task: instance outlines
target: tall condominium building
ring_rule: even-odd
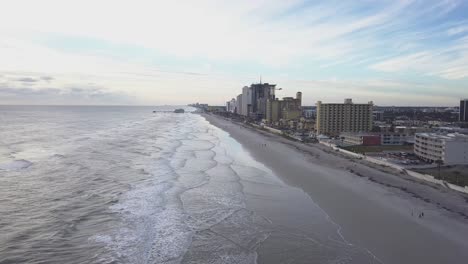
[[[368,132],[372,130],[373,112],[373,103],[371,102],[364,104],[354,104],[351,99],[345,99],[344,104],[332,103],[325,104],[320,101],[317,102],[317,112],[316,125],[317,133],[327,135],[336,136],[343,132]]]
[[[226,102],[226,111],[228,112],[235,113],[236,109],[236,105],[237,105],[235,97],[234,99],[233,97],[230,101]]]
[[[248,116],[252,118],[257,119],[265,118],[266,114],[266,110],[267,100],[275,100],[275,94],[276,84],[260,83],[257,84],[253,84],[249,87],[247,86],[243,87],[242,92],[242,102],[241,111],[242,115]]]
[[[242,89],[241,111],[241,115],[245,116],[249,116],[248,115],[251,110],[252,98],[252,92],[250,88],[251,87],[245,86]]]
[[[440,160],[444,164],[448,165],[463,164],[468,164],[468,136],[466,135],[454,133],[445,134],[427,133],[419,133],[415,135],[414,153],[419,157],[428,162],[435,162]]]
[[[266,113],[265,119],[269,123],[273,123],[277,122],[281,119],[286,120],[292,120],[299,119],[302,115],[301,105],[302,101],[302,95],[301,91],[296,93],[296,98],[290,97],[284,97],[283,100],[278,100],[277,98],[272,100],[271,99],[267,100]]]
[[[276,84],[262,83],[258,84],[253,84],[250,86],[252,93],[252,103],[251,112],[249,112],[249,116],[256,119],[261,119],[266,117],[266,113],[267,103],[268,100],[275,100],[275,94]]]
[[[459,117],[459,121],[462,122],[468,122],[468,99],[465,99],[460,101],[460,107],[459,112],[460,110]]]
[[[242,94],[240,94],[237,96],[236,103],[236,114],[241,115],[242,115],[242,96],[243,98]]]

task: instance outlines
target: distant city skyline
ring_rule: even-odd
[[[217,1],[161,1],[139,0],[130,1],[90,0],[73,1],[47,0],[39,1],[5,0],[0,11],[0,104],[146,105],[185,104],[197,102],[221,105],[238,95],[243,86],[259,82],[261,76],[263,81],[276,84],[284,90],[276,92],[278,98],[303,91],[303,105],[314,105],[316,101],[331,102],[342,102],[343,98],[352,98],[357,102],[373,101],[378,106],[458,106],[461,99],[468,98],[468,0],[396,0],[316,1],[244,0],[221,3]]]

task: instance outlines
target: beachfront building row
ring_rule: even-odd
[[[282,101],[277,98],[273,100],[267,100],[266,111],[266,116],[265,121],[270,124],[274,124],[282,120],[299,120],[302,115],[301,103],[302,105],[302,95],[301,91],[296,93],[296,98],[290,97],[284,97]]]
[[[372,130],[373,123],[373,103],[371,102],[364,104],[354,104],[351,99],[345,99],[345,103],[329,103],[325,104],[320,101],[317,102],[316,116],[316,126],[317,134],[320,134],[332,136],[337,136],[343,132],[368,132]]]
[[[426,161],[432,163],[440,161],[445,165],[468,164],[468,136],[466,135],[455,133],[448,134],[426,133],[419,133],[415,135],[414,152],[417,156]]]
[[[256,120],[262,119],[266,117],[266,108],[268,100],[274,100],[275,96],[276,84],[262,83],[254,84],[250,86],[246,86],[242,88],[242,94],[237,95],[238,101],[238,111],[236,111],[237,114],[245,116],[252,118]]]
[[[258,121],[264,120],[268,123],[276,122],[280,120],[299,120],[302,115],[301,102],[302,104],[302,93],[300,92],[296,93],[296,98],[290,97],[284,97],[282,101],[275,97],[276,84],[262,83],[258,83],[247,86],[243,86],[241,94],[237,95],[236,99],[232,99],[230,102],[235,101],[236,109],[232,112],[240,115],[245,116]]]

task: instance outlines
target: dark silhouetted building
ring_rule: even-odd
[[[460,101],[459,117],[459,121],[462,122],[468,122],[468,99],[465,99]]]

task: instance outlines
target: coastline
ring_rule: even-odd
[[[254,158],[269,168],[283,181],[288,185],[300,188],[330,216],[342,228],[341,232],[352,243],[357,243],[366,247],[385,263],[463,263],[468,256],[466,238],[468,234],[468,209],[467,196],[433,185],[417,181],[411,178],[390,173],[389,169],[376,168],[334,153],[323,146],[309,145],[293,141],[209,114],[201,115],[213,125],[227,132],[245,148]],[[417,215],[424,211],[425,217],[420,219]]]

